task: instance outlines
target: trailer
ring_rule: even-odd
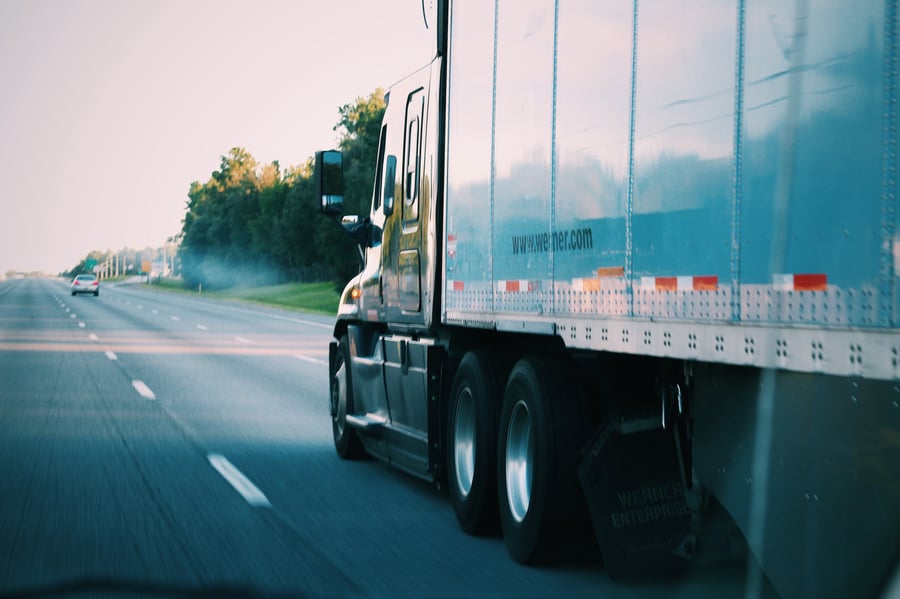
[[[424,24],[435,32],[431,62],[389,88],[369,215],[343,215],[342,158],[338,151],[317,152],[315,178],[322,211],[339,219],[360,246],[365,266],[343,291],[330,352],[330,405],[336,451],[345,459],[368,453],[445,487],[462,530],[475,534],[500,528],[512,558],[526,564],[547,561],[591,531],[608,572],[616,577],[683,568],[707,548],[723,547],[715,513],[737,530],[768,582],[784,597],[872,596],[885,591],[900,559],[900,239],[897,199],[898,6],[896,0],[622,0],[604,3],[569,0],[423,1]]]

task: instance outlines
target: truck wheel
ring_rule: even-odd
[[[564,360],[527,358],[517,363],[510,375],[506,388],[500,420],[498,450],[498,499],[501,526],[509,553],[517,562],[533,564],[547,561],[563,541],[584,536],[578,529],[583,522],[584,504],[578,493],[577,470],[580,442],[584,437],[585,424],[576,393],[574,369]]]
[[[345,459],[355,459],[361,457],[364,452],[356,431],[345,423],[347,414],[352,411],[352,384],[349,367],[350,361],[349,343],[346,336],[340,338],[330,379],[330,397],[334,445],[339,456]]]
[[[496,441],[500,391],[496,366],[483,350],[465,353],[454,378],[448,421],[448,467],[448,482],[450,498],[459,524],[464,531],[471,534],[481,534],[497,530],[496,473]]]

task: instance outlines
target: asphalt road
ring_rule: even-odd
[[[430,485],[374,461],[344,462],[334,453],[327,407],[327,349],[332,319],[153,291],[139,285],[104,286],[99,297],[69,295],[66,282],[25,279],[0,282],[0,596],[56,596],[52,592],[90,590],[101,596],[548,597],[743,597],[745,569],[741,561],[698,567],[676,580],[614,581],[607,576],[595,556],[546,568],[528,568],[512,562],[500,537],[476,538],[460,532],[447,497]]]

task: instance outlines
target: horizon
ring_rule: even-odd
[[[121,4],[115,0],[31,1],[0,0],[0,81],[7,93],[0,98],[0,167],[5,185],[3,201],[7,229],[0,238],[0,271],[55,274],[70,270],[89,253],[163,246],[168,238],[180,234],[191,182],[206,182],[233,146],[245,149],[261,166],[277,161],[283,169],[304,164],[318,150],[335,146],[340,107],[390,85],[430,61],[430,35],[423,25],[421,0],[394,0],[382,3],[340,0],[326,4],[269,0],[253,4],[251,10],[237,2],[145,0]],[[384,35],[385,23],[400,34]]]

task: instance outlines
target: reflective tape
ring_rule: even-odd
[[[639,287],[645,291],[679,292],[690,291],[716,291],[718,288],[718,276],[680,276],[658,277],[641,277]]]
[[[772,286],[775,290],[784,291],[827,291],[827,275],[822,273],[805,273],[801,274],[773,274]]]

